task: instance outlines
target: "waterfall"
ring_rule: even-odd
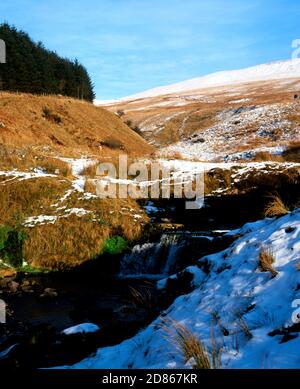
[[[124,255],[121,261],[120,276],[135,276],[166,276],[171,274],[176,271],[176,261],[185,245],[186,239],[177,234],[163,234],[159,242],[153,243],[147,243],[134,246],[131,253]]]

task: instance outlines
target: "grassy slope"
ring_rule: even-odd
[[[292,141],[299,140],[299,100],[294,100],[294,94],[299,92],[299,79],[290,79],[288,80],[257,82],[232,86],[201,89],[182,93],[160,96],[132,101],[123,101],[106,107],[112,111],[123,111],[122,121],[130,120],[134,125],[139,126],[148,141],[153,142],[159,147],[163,148],[174,143],[191,137],[195,132],[202,133],[204,138],[203,148],[213,147],[216,154],[224,152],[224,146],[228,148],[227,154],[260,147],[284,145]],[[240,114],[235,114],[236,122],[231,123],[230,138],[226,141],[222,140],[223,129],[221,127],[219,139],[216,135],[212,141],[204,131],[225,120],[219,118],[219,114],[240,108],[270,107],[269,123],[275,121],[273,113],[277,108],[276,104],[282,106],[282,115],[277,114],[278,120],[278,128],[274,128],[274,134],[271,130],[269,136],[261,136],[257,133],[263,123],[259,115],[240,125]],[[290,122],[288,127],[286,121]]]
[[[106,241],[114,236],[122,236],[128,241],[133,241],[139,237],[149,219],[135,201],[128,199],[103,200],[95,198],[84,198],[84,193],[74,190],[73,183],[74,178],[67,163],[55,158],[62,155],[77,158],[83,155],[96,160],[111,158],[115,159],[117,155],[126,153],[131,158],[150,154],[154,150],[143,139],[128,127],[114,114],[88,103],[62,97],[1,93],[0,99],[0,234],[3,233],[2,247],[0,243],[0,260],[13,256],[20,256],[20,244],[23,244],[23,258],[32,266],[45,268],[70,268],[95,257],[102,251]],[[13,172],[4,173],[13,169],[29,174],[34,169],[43,169],[44,173],[55,175],[52,177],[41,177],[33,176],[24,180]],[[44,216],[56,218],[55,223],[48,222],[36,223],[31,227],[25,221],[34,216]],[[14,234],[8,236],[6,232],[9,227],[26,234],[25,243]],[[67,214],[74,208],[86,210],[85,215]],[[12,263],[20,263],[21,257]],[[68,192],[72,193],[62,200]]]
[[[0,144],[19,147],[24,146],[49,146],[61,152],[71,152],[78,151],[96,154],[112,153],[108,146],[102,145],[113,141],[119,143],[124,151],[132,155],[143,155],[153,151],[152,147],[127,126],[113,113],[89,103],[69,98],[50,96],[36,96],[27,94],[0,93],[0,120],[3,125],[0,131]],[[50,115],[45,115],[45,108],[50,111]]]

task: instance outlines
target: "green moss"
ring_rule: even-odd
[[[14,267],[18,267],[22,265],[23,259],[23,245],[26,238],[26,234],[21,230],[9,226],[3,225],[0,228],[0,258],[6,263]]]
[[[18,270],[19,273],[30,274],[36,275],[43,274],[47,273],[54,272],[53,270],[41,268],[32,267],[31,265],[27,265],[20,267]]]
[[[103,250],[103,254],[107,254],[114,255],[121,254],[127,247],[127,243],[125,239],[119,236],[114,236],[114,237],[107,239],[106,240],[104,244]]]

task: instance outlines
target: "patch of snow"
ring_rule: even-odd
[[[97,198],[99,198],[98,196],[89,192],[85,192],[81,198],[80,196],[80,200],[89,200]]]
[[[41,215],[37,216],[33,216],[29,217],[24,221],[23,225],[26,227],[33,227],[37,225],[38,223],[39,225],[46,224],[54,224],[56,221],[58,217],[57,216],[45,215]]]
[[[64,158],[62,157],[58,159],[60,159],[63,161],[64,161],[69,164],[72,170],[72,174],[75,176],[79,175],[85,168],[90,166],[94,164],[95,162],[95,160],[83,157],[81,158]]]
[[[61,160],[67,162],[70,166],[72,170],[72,174],[76,177],[72,184],[74,189],[75,190],[79,192],[84,192],[85,177],[81,176],[80,177],[80,173],[86,168],[94,164],[95,164],[96,161],[88,158],[83,157],[81,158],[64,158],[60,157]]]
[[[39,169],[35,169],[35,171],[29,172],[22,172],[15,169],[14,170],[4,171],[0,171],[0,176],[11,177],[13,177],[9,179],[1,182],[0,185],[6,184],[8,182],[13,181],[17,179],[20,181],[37,178],[46,177],[57,177],[56,175],[52,174],[48,174],[44,172],[45,171]]]
[[[234,104],[238,104],[248,102],[252,100],[248,98],[242,98],[242,99],[230,101],[230,103]]]
[[[92,212],[93,211],[89,211],[82,208],[72,208],[70,209],[66,209],[65,212],[65,217],[67,217],[73,214],[75,214],[77,216],[83,216]]]
[[[78,325],[70,327],[62,331],[63,334],[68,335],[81,334],[88,333],[92,333],[96,332],[100,330],[100,328],[99,326],[92,323],[83,323]]]

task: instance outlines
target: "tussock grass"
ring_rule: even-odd
[[[85,167],[80,173],[80,175],[89,177],[90,178],[95,178],[96,174],[97,167],[99,164],[99,162],[90,165]]]
[[[38,167],[42,167],[41,168],[46,170],[48,174],[56,174],[61,175],[65,177],[72,177],[72,170],[69,164],[68,163],[57,158],[46,158],[37,162]]]
[[[210,172],[205,172],[204,179],[205,187],[204,185],[205,194],[209,194],[216,190],[230,188],[231,186],[231,171],[226,169],[221,169],[217,168],[215,169],[208,171]]]
[[[262,247],[259,253],[259,266],[262,272],[270,272],[272,276],[272,277],[276,277],[279,273],[274,269],[273,264],[275,261],[275,256],[273,251],[272,248],[268,247]]]
[[[196,369],[211,369],[211,364],[208,352],[203,344],[199,339],[199,338],[192,333],[185,327],[177,323],[175,327],[175,335],[174,340],[182,352],[184,356],[185,363],[193,359],[194,363],[193,367]]]
[[[211,327],[211,335],[210,339],[211,347],[211,355],[205,346],[198,336],[193,333],[185,326],[177,322],[170,320],[163,320],[162,327],[167,332],[167,338],[183,355],[185,364],[191,362],[194,369],[218,369],[221,365],[221,357],[222,349],[216,345],[213,327]]]
[[[176,151],[171,154],[169,156],[170,159],[179,160],[183,160],[185,159],[181,152],[177,151]]]
[[[291,142],[283,153],[283,157],[286,161],[291,162],[300,162],[300,140],[292,142]]]
[[[28,147],[24,148],[20,148],[18,149],[4,145],[0,145],[0,170],[9,170],[16,169],[22,171],[30,169],[28,168],[33,168],[37,166],[37,158],[32,148]]]
[[[57,158],[45,155],[32,147],[19,148],[9,147],[4,145],[0,145],[0,169],[5,170],[11,170],[15,169],[19,171],[26,171],[31,170],[35,168],[40,168],[46,171],[47,173],[60,175],[66,177],[71,177],[72,175],[71,169],[68,163]]]
[[[271,196],[271,200],[266,206],[264,211],[265,217],[272,217],[283,216],[289,213],[289,209],[283,201],[278,194],[275,194]]]
[[[136,308],[143,308],[150,312],[154,311],[156,308],[156,300],[153,292],[153,288],[154,287],[149,284],[149,286],[145,285],[139,289],[129,286],[130,293],[132,297],[133,302]]]
[[[120,177],[119,176],[120,163],[118,155],[111,155],[110,157],[106,157],[98,158],[96,162],[84,168],[80,173],[80,175],[85,176],[89,178],[95,178],[97,175],[97,167],[102,163],[109,163],[113,165],[115,167],[116,171],[116,178]],[[128,168],[131,163],[132,163],[136,161],[139,162],[139,159],[135,159],[130,157],[127,160]]]
[[[31,266],[40,268],[61,269],[70,268],[80,264],[89,259],[92,259],[101,253],[105,240],[110,236],[109,227],[92,222],[88,217],[78,217],[74,215],[57,220],[55,224],[48,224],[36,226],[28,231],[28,238],[25,243],[24,250],[25,258]]]
[[[0,183],[0,202],[1,206],[0,211],[0,223],[4,224],[13,225],[16,223],[16,218],[22,219],[25,217],[37,215],[51,211],[50,205],[59,200],[64,194],[66,190],[70,188],[70,183],[65,180],[57,180],[56,178],[47,177],[18,181],[12,181],[8,183]]]
[[[95,181],[94,181],[90,179],[86,179],[85,182],[84,187],[84,191],[87,192],[94,194],[96,194],[96,185]]]
[[[257,152],[252,159],[252,161],[257,162],[284,162],[284,158],[281,155],[273,154],[269,152]]]
[[[250,330],[248,325],[242,316],[243,315],[240,315],[237,324],[238,326],[244,334],[247,339],[249,340],[253,338],[253,335]]]
[[[68,208],[81,208],[92,212],[87,215],[79,217],[75,215],[64,217],[64,213],[54,224],[37,225],[33,228],[27,228],[26,231],[28,237],[25,243],[25,247],[24,251],[26,260],[30,265],[36,268],[42,268],[57,269],[70,268],[78,265],[101,254],[109,248],[119,249],[121,238],[123,243],[123,241],[134,242],[140,238],[148,221],[148,217],[142,213],[142,218],[137,220],[133,217],[133,213],[138,212],[137,204],[132,200],[126,199],[104,199],[96,198],[88,200],[79,199],[80,194],[75,193],[63,203]],[[116,243],[114,237],[120,237]],[[131,213],[129,209],[135,209]]]
[[[62,123],[62,119],[60,115],[54,112],[46,106],[42,108],[43,116],[43,117],[48,120],[57,124],[58,124]]]

